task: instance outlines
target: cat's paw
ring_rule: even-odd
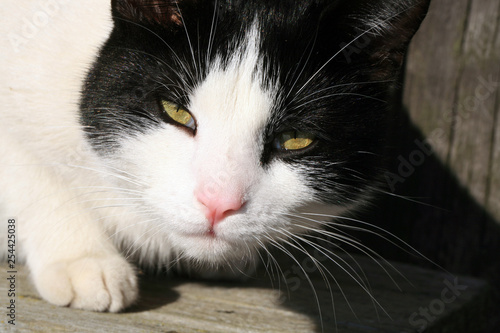
[[[125,259],[118,255],[110,255],[103,257],[86,257],[74,261],[52,264],[45,267],[33,276],[35,284],[41,296],[48,301],[56,305],[95,311],[104,311],[117,312],[132,304],[137,299],[138,293],[137,279],[134,269]]]

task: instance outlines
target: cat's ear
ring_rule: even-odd
[[[431,0],[350,0],[348,1],[337,1],[333,7],[325,14],[324,21],[336,22],[335,28],[344,32],[343,40],[339,42],[340,51],[348,63],[357,62],[366,62],[374,64],[381,71],[380,76],[385,76],[382,71],[393,72],[401,67],[410,41],[418,29],[426,14]]]
[[[115,19],[120,19],[140,24],[153,25],[159,25],[165,27],[179,26],[182,25],[182,20],[179,8],[179,1],[173,0],[112,0],[112,11]]]

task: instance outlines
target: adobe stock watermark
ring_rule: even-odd
[[[454,277],[453,280],[444,279],[443,283],[445,286],[441,292],[440,297],[434,299],[426,306],[421,307],[416,311],[411,314],[408,320],[411,326],[417,329],[418,332],[423,332],[427,327],[438,319],[445,311],[448,305],[456,301],[461,296],[463,292],[467,290],[468,286],[460,284],[457,277]]]
[[[445,132],[441,130],[439,131],[434,131],[431,137],[422,141],[416,138],[413,143],[416,145],[417,149],[415,149],[406,157],[400,154],[397,158],[399,162],[397,170],[397,174],[387,171],[384,176],[391,191],[394,192],[398,183],[403,183],[415,172],[417,167],[421,166],[425,162],[427,158],[433,154],[432,142],[440,141]]]
[[[320,263],[333,260],[326,254],[332,251],[328,249],[331,245],[327,240],[318,240],[317,244],[313,253],[307,256],[299,263],[297,263],[287,270],[282,272],[284,281],[287,286],[287,288],[290,292],[294,292],[300,288],[303,281],[307,279],[307,274],[311,274],[319,270]],[[287,297],[281,292],[278,298],[280,302],[286,302]]]
[[[60,13],[61,9],[61,5],[67,4],[69,0],[40,0],[33,13],[22,18],[20,24],[18,25],[19,29],[18,31],[12,31],[8,33],[7,37],[11,45],[16,53],[20,52],[22,49],[29,41],[34,39],[42,29],[48,25],[51,19]]]
[[[345,58],[348,64],[352,64],[352,55],[359,55],[365,47],[366,47],[371,43],[372,39],[369,35],[369,31],[363,31],[359,29],[356,29],[357,34],[350,43],[346,43],[344,42],[340,44],[341,51]]]
[[[251,175],[247,173],[252,169],[244,163],[251,160],[247,156],[252,156],[254,153],[250,147],[245,147],[240,150],[234,150],[225,159],[214,162],[219,164],[219,166],[211,169],[217,171],[210,174],[201,184],[200,193],[209,200],[216,198],[223,192],[229,189],[234,185],[235,186],[245,185],[245,182]]]
[[[384,177],[391,191],[394,192],[398,184],[403,183],[415,172],[417,167],[421,166],[426,160],[430,156],[434,153],[432,147],[445,140],[445,132],[443,128],[435,128],[428,136],[428,138],[422,141],[417,138],[414,142],[416,148],[410,152],[407,156],[399,155],[397,159],[399,163],[397,169],[397,174],[389,171],[385,172]],[[457,125],[469,119],[471,115],[478,112],[482,112],[493,121],[493,115],[489,113],[484,104],[488,99],[492,97],[500,86],[500,81],[496,81],[491,73],[487,78],[482,75],[476,78],[477,84],[473,93],[465,98],[462,103],[443,112],[443,121],[448,124],[453,122]]]

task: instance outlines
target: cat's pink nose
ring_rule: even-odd
[[[243,206],[244,202],[240,196],[236,195],[229,196],[215,195],[207,195],[202,191],[197,191],[196,196],[197,200],[201,203],[207,208],[206,212],[206,216],[210,223],[212,227],[214,226],[222,220],[229,214],[237,211]]]

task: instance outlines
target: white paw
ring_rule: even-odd
[[[133,268],[125,259],[118,255],[110,255],[102,257],[86,257],[74,261],[52,264],[45,267],[33,275],[35,285],[43,298],[52,303],[61,306],[68,306],[88,310],[117,312],[132,304],[137,299],[138,293],[137,279]]]

